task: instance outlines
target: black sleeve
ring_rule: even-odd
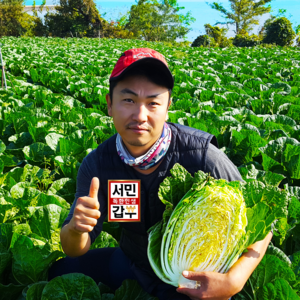
[[[225,179],[229,181],[243,181],[243,180],[237,168],[231,161],[224,152],[223,152],[213,145],[211,144],[210,143],[206,154],[206,158],[205,171],[206,173],[210,173],[211,176],[217,179]]]
[[[94,150],[85,157],[79,169],[77,176],[77,183],[76,190],[75,199],[70,209],[70,211],[67,217],[62,225],[62,227],[69,223],[73,216],[74,209],[76,205],[77,200],[79,197],[88,196],[89,192],[90,184],[93,177],[99,177],[99,170],[96,168],[99,166],[98,161],[96,155],[96,151]],[[105,200],[105,196],[101,188],[101,181],[100,184],[100,188],[98,192],[98,199],[100,206],[99,211],[100,209],[101,215],[97,222],[97,223],[93,230],[89,233],[91,240],[92,244],[102,230],[102,224],[106,217],[107,213],[107,204]]]

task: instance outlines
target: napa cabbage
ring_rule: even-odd
[[[228,182],[223,179],[217,180],[201,171],[196,172],[193,178],[180,164],[175,164],[171,171],[172,177],[167,177],[159,187],[159,197],[166,207],[162,220],[149,229],[148,257],[151,266],[158,277],[165,282],[172,285],[191,288],[195,287],[195,282],[187,279],[181,275],[183,270],[198,271],[210,271],[226,273],[238,259],[248,246],[265,237],[271,229],[271,224],[278,218],[287,218],[288,193],[273,186],[267,186],[260,182],[255,181],[248,183],[243,183],[238,181]]]

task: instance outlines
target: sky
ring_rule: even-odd
[[[204,33],[204,24],[208,23],[214,25],[219,21],[224,21],[224,19],[219,12],[211,8],[207,3],[219,2],[223,4],[226,9],[230,7],[228,0],[177,0],[179,5],[185,7],[185,9],[180,11],[183,15],[184,14],[191,10],[192,16],[197,20],[190,25],[191,29],[187,36],[187,40],[192,42],[196,37]],[[136,4],[136,1],[121,0],[115,1],[104,1],[94,0],[102,16],[106,12],[105,19],[110,20],[116,20],[123,14],[130,10],[131,5]],[[287,9],[286,16],[293,24],[293,28],[300,24],[300,19],[296,17],[300,15],[300,0],[272,0],[270,4],[273,10],[272,14],[276,15],[279,9]],[[252,32],[257,34],[263,24],[270,16],[270,14],[265,14],[259,18],[259,25],[255,26],[254,27]],[[234,26],[229,26],[229,30],[227,34],[228,37],[232,37],[235,35]],[[60,0],[47,0],[46,4],[49,5],[58,4]],[[25,0],[26,5],[32,5],[33,0]],[[36,5],[41,4],[42,0],[37,0]]]

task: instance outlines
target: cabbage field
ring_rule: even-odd
[[[253,188],[248,192],[248,199],[270,199],[276,206],[278,193],[287,201],[281,207],[281,217],[277,220],[274,230],[274,236],[265,256],[246,284],[242,292],[235,296],[234,300],[287,300],[300,299],[300,54],[299,48],[264,47],[216,49],[172,47],[162,43],[154,43],[132,40],[33,38],[1,38],[2,52],[6,68],[7,89],[0,89],[0,300],[14,299],[45,300],[63,299],[144,300],[156,299],[143,291],[136,281],[126,280],[118,290],[113,291],[101,283],[97,286],[92,279],[81,274],[66,275],[47,282],[47,272],[53,262],[64,256],[59,239],[60,228],[74,199],[77,172],[83,158],[101,143],[116,133],[112,120],[107,113],[105,95],[108,91],[110,75],[116,62],[123,51],[132,48],[147,47],[155,49],[164,55],[175,78],[175,84],[172,95],[173,101],[169,111],[169,121],[203,130],[216,135],[220,147],[239,169],[245,181],[251,183]],[[116,247],[120,236],[120,228],[117,223],[105,223],[101,234],[91,248]],[[275,193],[263,194],[265,189],[279,191]]]

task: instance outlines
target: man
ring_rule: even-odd
[[[166,122],[171,101],[170,97],[174,84],[174,80],[165,59],[160,53],[148,48],[126,50],[116,64],[110,78],[110,93],[106,95],[108,113],[113,119],[117,134],[108,139],[84,159],[78,173],[75,200],[61,231],[61,243],[67,257],[56,262],[49,271],[49,280],[56,276],[73,272],[83,273],[115,289],[126,279],[136,279],[146,291],[162,300],[201,299],[227,300],[242,289],[247,280],[262,258],[272,237],[271,233],[263,240],[251,246],[226,274],[211,272],[182,272],[184,277],[198,281],[202,284],[199,289],[176,288],[161,281],[152,270],[147,257],[148,229],[161,220],[164,206],[157,196],[159,186],[175,163],[179,163],[193,175],[198,170],[209,172],[212,176],[229,180],[242,180],[238,170],[223,152],[217,149],[217,139],[210,134],[185,126]],[[141,222],[120,223],[123,229],[119,247],[89,250],[91,244],[102,230],[102,224],[107,215],[107,187],[109,179],[121,180],[128,179],[141,179]]]

